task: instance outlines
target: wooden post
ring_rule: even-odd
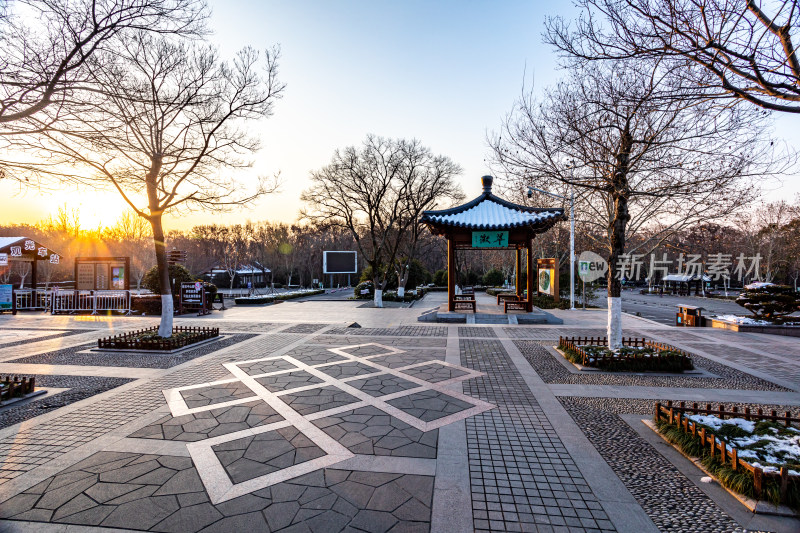
[[[754,476],[754,491],[757,499],[760,499],[762,491],[763,477],[763,470],[756,466],[753,472]]]
[[[448,247],[448,260],[447,264],[448,282],[448,308],[451,312],[455,311],[455,286],[456,272],[455,249],[455,244],[453,241],[452,236],[448,235],[447,237]]]
[[[535,270],[535,264],[533,258],[533,240],[532,238],[526,242],[527,254],[527,294],[526,312],[532,312],[534,291],[534,283],[536,275]]]

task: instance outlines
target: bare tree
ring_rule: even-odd
[[[274,189],[276,184],[263,179],[250,194],[242,194],[232,172],[252,165],[247,157],[259,148],[259,143],[243,127],[244,121],[271,116],[275,99],[281,96],[284,87],[277,79],[277,50],[267,51],[263,60],[264,72],[259,73],[260,58],[256,51],[245,47],[232,62],[221,61],[214,47],[183,43],[142,32],[120,40],[114,51],[95,62],[90,81],[96,91],[84,110],[75,110],[60,118],[58,128],[52,127],[34,137],[28,136],[20,144],[35,159],[46,163],[28,166],[30,170],[84,180],[115,189],[137,214],[150,222],[162,293],[162,315],[159,335],[169,337],[172,331],[173,304],[166,258],[162,217],[165,212],[191,208],[220,209],[243,204]],[[61,170],[69,163],[75,170]]]
[[[130,257],[130,273],[136,283],[137,291],[141,291],[141,284],[145,274],[152,266],[155,260],[152,248],[148,245],[153,239],[151,226],[148,221],[132,211],[127,211],[118,218],[115,224],[105,230],[105,239],[113,242],[115,247],[122,255]]]
[[[93,60],[113,48],[116,37],[133,32],[187,36],[197,36],[203,33],[208,11],[204,0],[18,0],[14,2],[1,2],[0,19],[0,47],[3,51],[0,61],[0,150],[10,150],[9,139],[24,134],[38,133],[50,127],[59,120],[65,109],[86,97],[81,93],[89,87]],[[26,180],[30,174],[21,173],[0,162],[0,176]]]
[[[461,193],[451,179],[462,171],[460,167],[445,156],[436,156],[417,140],[395,140],[369,135],[361,148],[351,147],[335,151],[331,164],[311,173],[312,187],[302,193],[301,199],[309,204],[309,210],[303,212],[303,216],[315,222],[347,229],[355,240],[360,253],[372,270],[375,289],[375,307],[383,307],[382,295],[391,270],[399,257],[402,245],[417,222],[416,211],[427,209],[442,199],[457,197]]]
[[[578,0],[578,6],[583,8],[583,14],[574,27],[560,18],[548,19],[546,39],[572,58],[585,59],[674,58],[681,67],[680,74],[698,90],[697,96],[712,96],[745,100],[766,109],[800,114],[800,62],[796,48],[800,33],[800,2],[793,0],[766,2],[758,0]]]
[[[557,183],[563,193],[575,189],[580,196],[579,210],[591,213],[589,217],[602,227],[609,264],[608,274],[609,346],[617,350],[621,341],[621,282],[620,259],[625,251],[628,228],[656,222],[673,231],[693,222],[725,216],[752,198],[747,177],[758,176],[772,170],[769,143],[763,143],[763,126],[752,109],[733,108],[711,119],[707,116],[709,104],[686,106],[678,97],[681,87],[655,65],[618,62],[588,65],[547,92],[546,100],[539,106],[529,92],[525,93],[503,125],[501,134],[490,141],[496,162],[519,187],[530,185],[551,189]]]

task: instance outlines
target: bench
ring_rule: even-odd
[[[509,309],[514,310],[518,310],[527,311],[527,300],[506,300],[504,303],[504,312],[507,313]]]
[[[497,299],[497,305],[500,305],[503,301],[510,300],[516,300],[520,298],[516,293],[499,293],[496,295]]]
[[[457,310],[460,308],[470,308],[474,312],[476,312],[476,300],[473,298],[469,299],[465,298],[454,298],[453,303],[453,309]],[[462,294],[458,296],[463,296]]]

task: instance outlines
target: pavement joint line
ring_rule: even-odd
[[[470,477],[469,473],[468,450],[465,419],[439,429],[433,499],[431,510],[431,533],[469,532],[474,530]],[[447,340],[445,362],[452,364],[461,364],[458,330],[458,326],[452,325],[447,327]],[[451,385],[458,392],[463,392],[462,381]]]
[[[545,383],[538,375],[513,342],[509,340],[501,340],[502,345],[549,421],[589,486],[619,533],[657,533],[658,529],[605,460],[593,446]]]
[[[792,392],[749,390],[686,388],[676,387],[663,387],[604,385],[547,384],[548,389],[557,397],[565,396],[631,399],[651,399],[655,400],[678,397],[686,401],[721,403],[736,402],[800,406],[800,393]]]

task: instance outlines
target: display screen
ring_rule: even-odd
[[[357,253],[354,251],[325,251],[323,258],[323,268],[325,274],[335,274],[339,273],[346,274],[352,274],[357,273]]]

